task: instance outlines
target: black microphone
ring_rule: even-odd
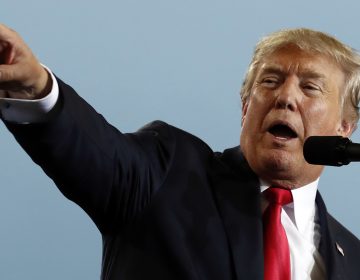
[[[346,165],[354,161],[360,161],[360,144],[353,143],[347,138],[339,136],[310,136],[305,141],[303,149],[304,157],[308,163],[313,164],[322,165],[339,166]]]

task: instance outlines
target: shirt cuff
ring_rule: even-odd
[[[46,96],[41,99],[31,100],[24,99],[4,98],[0,98],[0,108],[1,118],[6,121],[21,124],[37,123],[46,121],[47,115],[55,105],[58,99],[59,93],[59,87],[56,79],[50,69],[43,65],[42,66],[46,69],[50,75],[52,80],[52,87],[50,93]]]

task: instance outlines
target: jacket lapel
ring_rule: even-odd
[[[319,192],[318,192],[316,197],[316,201],[320,222],[321,239],[319,247],[319,251],[324,260],[326,269],[327,279],[332,280],[345,280],[344,266],[343,261],[343,252],[341,247],[337,242],[336,237],[332,228],[332,224],[329,218],[329,214],[327,212],[326,207],[322,198]]]
[[[260,198],[259,183],[255,174],[251,171],[246,162],[238,147],[227,150],[218,156],[214,162],[213,166],[214,170],[212,180],[215,195],[219,211],[223,221],[229,244],[230,251],[232,255],[236,275],[236,279],[263,279],[263,258],[262,223],[260,205]]]
[[[229,243],[229,247],[232,255],[236,275],[236,279],[263,279],[263,254],[262,223],[260,201],[260,194],[258,178],[249,167],[240,150],[240,146],[231,149],[225,150],[223,154],[219,154],[213,165],[214,170],[212,180],[214,191],[220,214],[222,218]],[[323,200],[319,192],[317,192],[316,201],[320,222],[321,239],[319,247],[319,251],[323,258],[325,265],[328,280],[342,280],[346,279],[344,270],[343,257],[341,254],[341,247],[337,242],[327,210]]]

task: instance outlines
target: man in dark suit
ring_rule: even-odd
[[[304,160],[302,152],[305,139],[312,135],[351,135],[358,120],[357,109],[360,79],[360,60],[358,55],[349,48],[326,34],[305,29],[280,31],[265,38],[258,44],[241,92],[243,107],[241,146],[215,153],[203,142],[194,136],[160,121],[153,122],[132,134],[123,134],[109,124],[71,88],[41,66],[18,35],[4,26],[0,26],[0,78],[2,113],[5,123],[20,144],[55,182],[64,195],[82,207],[94,221],[103,236],[103,256],[102,279],[265,279],[360,279],[360,241],[329,215],[317,189],[318,179],[324,166],[311,166]],[[287,257],[289,261],[288,276],[271,278],[267,275],[268,260],[264,258],[265,247],[269,246],[280,252],[279,243],[263,244],[263,213],[268,211],[271,203],[266,194],[275,189],[289,190],[292,200],[281,207],[281,226],[286,234]],[[34,110],[11,98],[38,99]]]

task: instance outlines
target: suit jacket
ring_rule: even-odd
[[[82,207],[94,221],[102,234],[103,248],[102,279],[189,279],[193,280],[245,279],[258,280],[263,279],[262,226],[260,203],[259,180],[247,164],[238,147],[226,150],[222,153],[215,153],[201,140],[181,130],[159,121],[151,123],[133,134],[123,134],[109,124],[68,86],[59,80],[60,98],[46,123],[26,125],[6,124],[17,140],[32,158],[54,181],[64,195]],[[328,279],[360,280],[360,241],[328,214],[319,193],[316,200],[321,222],[321,236],[320,251],[325,261]],[[341,245],[344,255],[336,249]]]

